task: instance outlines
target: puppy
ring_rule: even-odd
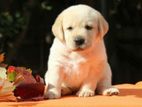
[[[52,31],[55,36],[55,38],[52,46],[50,50],[50,52],[48,64],[48,70],[45,75],[46,88],[45,91],[45,98],[53,99],[56,98],[60,98],[62,94],[63,95],[70,94],[74,92],[80,97],[85,97],[94,96],[95,94],[95,90],[97,90],[99,94],[106,95],[115,95],[119,93],[118,89],[111,86],[111,70],[107,60],[106,52],[103,39],[104,35],[107,33],[108,29],[108,24],[101,14],[96,10],[86,5],[81,4],[79,5],[72,6],[66,9],[60,14],[59,15],[55,21],[55,22],[52,27]]]

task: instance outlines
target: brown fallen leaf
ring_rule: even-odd
[[[0,56],[0,63],[4,61],[4,53],[1,53]]]
[[[38,75],[35,76],[35,78],[32,74],[31,70],[27,69],[24,67],[16,67],[15,70],[16,73],[16,77],[14,81],[14,85],[16,85],[16,89],[14,90],[14,94],[18,99],[25,100],[38,100],[42,99],[42,98],[44,91],[44,83],[43,78],[42,78]]]
[[[14,87],[13,83],[10,82],[6,79],[1,79],[0,77],[0,101],[16,101],[16,97],[14,95],[13,91],[15,87]]]
[[[17,98],[15,97],[13,92],[10,92],[4,95],[0,96],[0,102],[3,101],[1,102],[6,101],[6,102],[13,101],[17,101]]]
[[[34,83],[32,84],[22,84],[16,87],[15,91],[14,89],[14,94],[16,97],[20,97],[22,99],[30,99],[38,97],[36,98],[41,97],[42,97],[44,92],[44,84],[40,83]]]
[[[24,67],[16,67],[15,69],[16,73],[16,77],[14,82],[18,85],[15,86],[23,84],[31,84],[36,83],[36,81],[34,77],[33,77],[31,72],[27,71],[28,70]]]

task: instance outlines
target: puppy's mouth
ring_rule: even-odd
[[[76,46],[74,50],[73,48],[73,51],[84,51],[89,48],[89,47],[84,44],[85,45],[80,46]]]
[[[79,52],[87,50],[90,46],[87,44],[85,43],[81,45],[75,45],[73,51],[81,51]]]
[[[72,51],[84,51],[86,49],[83,48],[79,48],[81,47],[75,49]]]

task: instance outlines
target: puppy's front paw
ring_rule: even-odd
[[[84,90],[79,90],[76,95],[80,97],[87,97],[94,96],[95,93],[94,90],[88,89],[82,89]]]
[[[61,93],[56,90],[57,89],[53,89],[51,90],[47,90],[44,94],[44,98],[55,99],[56,99],[61,97]]]
[[[119,94],[119,90],[117,88],[113,87],[107,89],[105,89],[102,94],[108,96],[114,95],[118,95]]]
[[[46,98],[53,99],[61,98],[59,97],[61,96],[53,92],[49,92],[46,94],[45,95],[44,97]]]

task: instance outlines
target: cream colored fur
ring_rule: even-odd
[[[99,94],[108,95],[118,94],[119,90],[111,86],[111,70],[109,65],[107,61],[107,57],[103,39],[103,36],[107,33],[108,29],[108,24],[101,14],[96,10],[86,5],[76,5],[70,7],[66,9],[58,16],[53,25],[52,30],[55,37],[53,44],[50,50],[50,52],[48,64],[48,70],[45,75],[46,88],[45,91],[45,98],[60,98],[62,94],[63,95],[70,94],[76,92],[76,94],[80,97],[86,97],[95,95],[95,91],[97,90]],[[78,37],[82,38],[85,40],[83,44],[78,46],[75,42],[75,38],[77,38]]]

